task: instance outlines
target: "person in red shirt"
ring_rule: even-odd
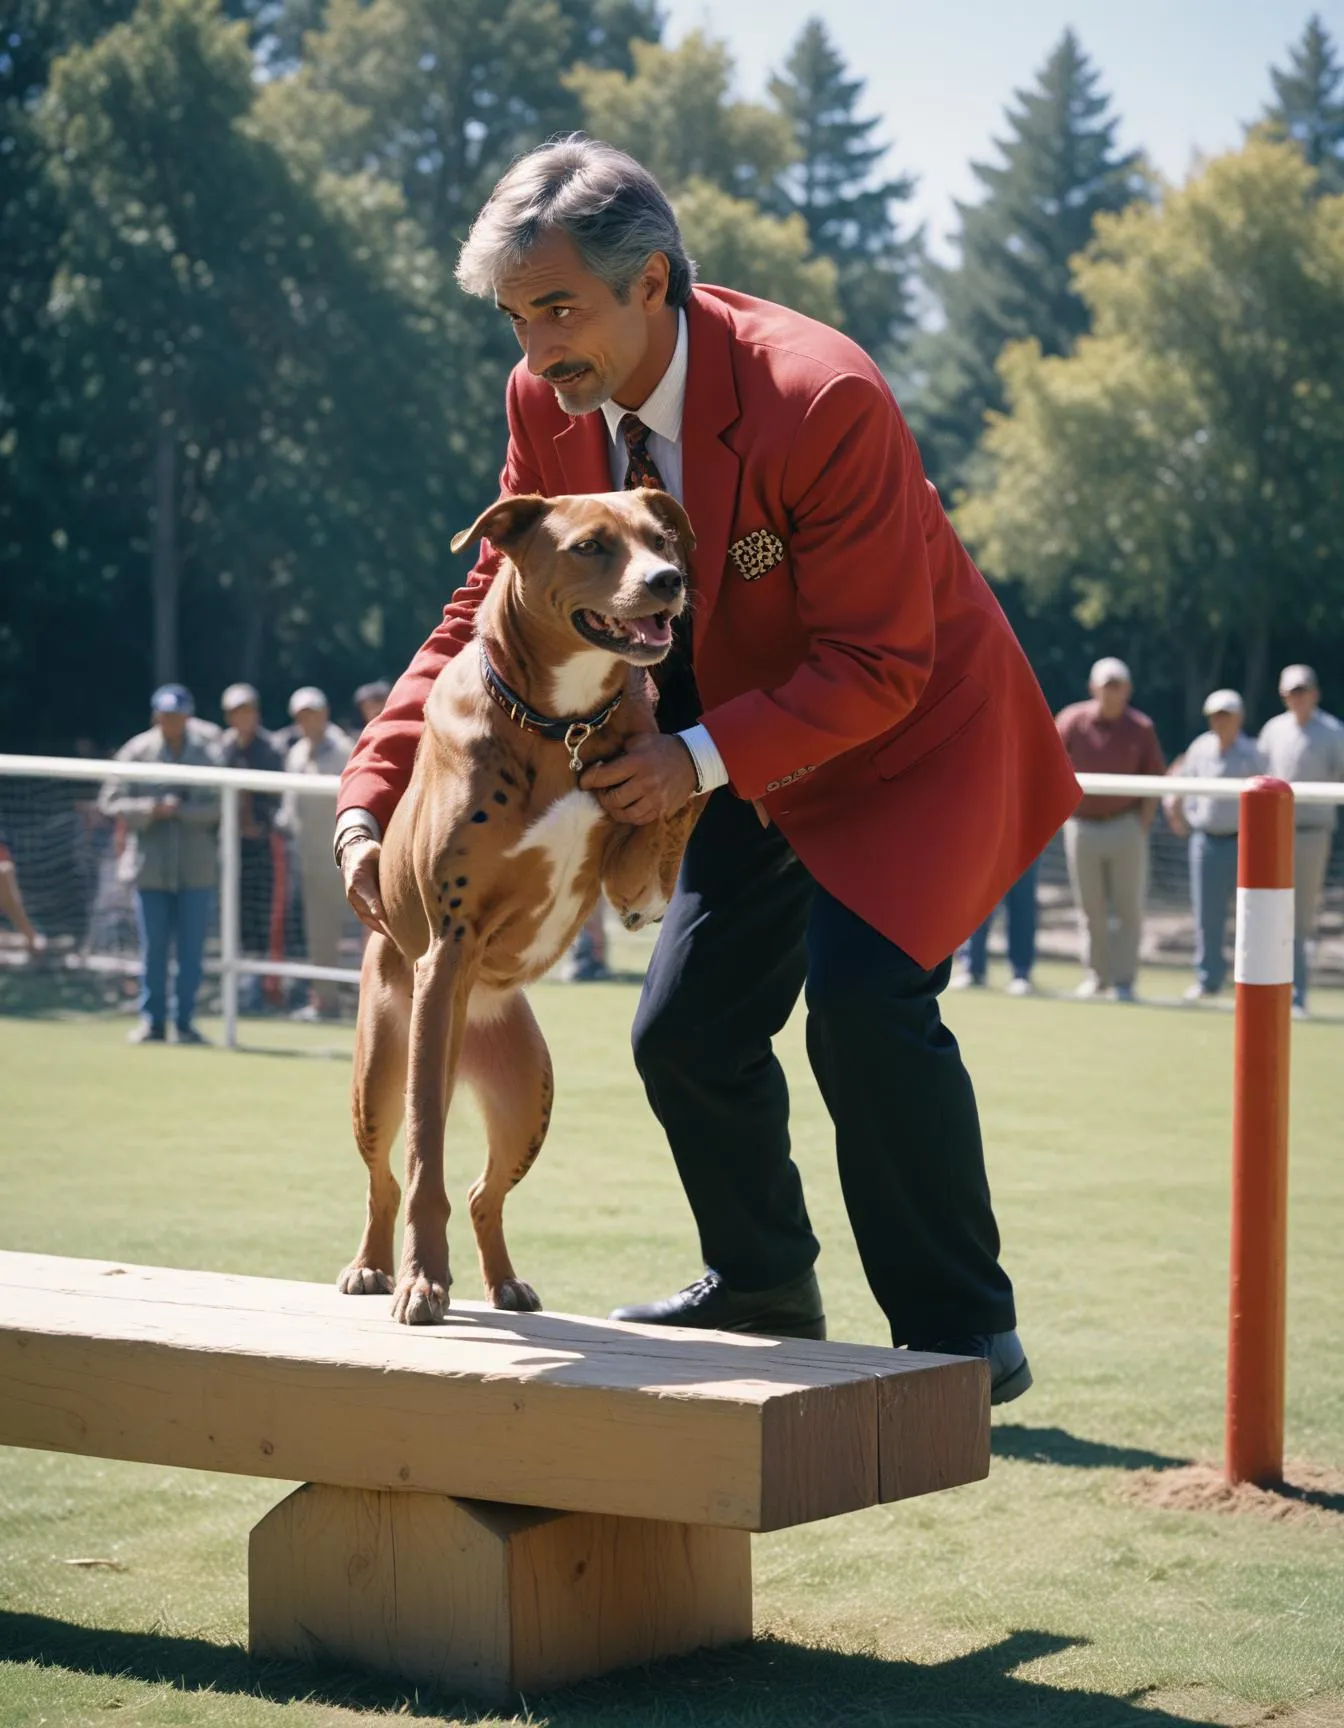
[[[1064,829],[1070,882],[1080,915],[1084,978],[1076,993],[1082,999],[1113,991],[1115,1001],[1134,1001],[1147,871],[1148,836],[1158,799],[1086,794]],[[1089,678],[1090,699],[1064,708],[1056,718],[1057,730],[1076,772],[1161,776],[1166,766],[1152,720],[1131,706],[1132,681],[1128,666],[1119,658],[1107,657],[1095,662]]]
[[[470,292],[493,298],[524,352],[508,384],[504,494],[585,494],[655,484],[683,502],[695,534],[688,632],[659,669],[659,734],[638,737],[623,756],[584,771],[581,782],[616,820],[643,823],[707,793],[649,969],[634,1029],[635,1062],[669,1142],[698,1227],[706,1273],[673,1297],[616,1310],[622,1320],[812,1337],[825,1336],[814,1236],[789,1147],[787,1083],[771,1044],[806,989],[809,1056],[834,1124],[845,1198],[867,1276],[897,1344],[985,1357],[996,1402],[1031,1384],[990,1201],[974,1089],[938,1006],[954,953],[1074,809],[1078,790],[1036,679],[996,600],[954,533],[880,369],[846,337],[777,304],[696,282],[670,204],[652,177],[628,156],[594,140],[567,139],[524,156],[496,187],[462,251],[457,279]],[[447,659],[472,643],[476,609],[502,558],[486,543],[475,570],[359,742],[342,779],[336,845],[352,906],[378,928],[378,835],[408,784],[429,688]],[[559,719],[549,681],[523,698]]]

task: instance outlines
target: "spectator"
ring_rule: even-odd
[[[1225,939],[1228,915],[1235,896],[1237,880],[1239,799],[1173,794],[1164,799],[1164,810],[1174,834],[1189,838],[1189,870],[1195,929],[1195,982],[1184,992],[1186,1001],[1198,1001],[1218,994],[1226,979]],[[1255,744],[1243,735],[1244,705],[1237,691],[1221,688],[1211,693],[1202,707],[1209,728],[1195,739],[1170,770],[1191,778],[1236,780],[1264,773],[1264,762]]]
[[[1008,958],[1012,975],[1006,987],[1009,996],[1026,996],[1034,991],[1031,975],[1035,960],[1037,863],[1033,862],[1008,892],[1001,904],[1005,914]],[[951,988],[983,987],[987,984],[988,940],[995,913],[991,913],[962,949],[959,968],[951,981]]]
[[[243,953],[262,957],[269,952],[274,885],[273,830],[280,803],[279,795],[242,791],[239,797],[240,851],[240,938]],[[271,772],[283,769],[283,757],[261,724],[260,699],[257,690],[248,683],[234,683],[221,696],[221,708],[227,729],[221,741],[220,755],[226,766]],[[245,999],[251,1007],[260,1004],[259,980],[250,976],[244,980]]]
[[[1147,839],[1158,800],[1124,796],[1086,795],[1065,828],[1066,856],[1071,887],[1079,908],[1085,977],[1075,994],[1086,999],[1113,989],[1115,1001],[1134,1001],[1146,877]],[[1089,678],[1090,700],[1068,706],[1056,717],[1059,734],[1076,772],[1161,775],[1166,768],[1152,720],[1131,707],[1132,681],[1128,667],[1119,658],[1105,657],[1095,662]]]
[[[1278,686],[1286,711],[1270,720],[1260,732],[1259,748],[1269,774],[1290,782],[1344,781],[1344,724],[1319,708],[1320,690],[1313,668],[1298,663],[1283,669]],[[1295,902],[1293,1012],[1299,1019],[1307,1014],[1308,972],[1307,944],[1313,937],[1327,869],[1337,806],[1298,804],[1295,810]]]
[[[381,714],[391,693],[391,685],[386,679],[378,679],[360,686],[355,690],[353,699],[360,718],[361,729]]]
[[[137,925],[142,957],[142,989],[139,1004],[140,1020],[127,1039],[133,1043],[164,1041],[169,1018],[168,959],[170,945],[176,948],[177,971],[173,1016],[178,1044],[206,1043],[193,1024],[217,866],[218,795],[211,789],[193,787],[179,791],[110,780],[102,788],[98,805],[105,815],[124,821],[131,837],[120,863],[136,888]],[[190,692],[179,683],[160,686],[151,696],[152,727],[126,742],[115,754],[118,761],[152,764],[218,766],[218,754],[204,732],[188,729],[195,709]]]
[[[294,839],[302,898],[307,955],[310,964],[332,967],[338,965],[340,940],[347,912],[343,882],[332,866],[331,837],[336,815],[336,795],[285,795],[278,821]],[[322,691],[312,686],[297,689],[290,698],[289,714],[302,734],[289,750],[284,766],[289,773],[339,776],[354,746],[349,736],[331,724],[328,702]],[[338,985],[324,980],[313,987],[308,1005],[298,1010],[296,1019],[333,1019],[339,1014]]]
[[[0,834],[0,915],[7,919],[24,941],[30,960],[36,960],[45,953],[47,940],[33,925],[26,911],[20,887],[17,869],[5,835]]]

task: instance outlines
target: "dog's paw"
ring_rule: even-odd
[[[542,1309],[542,1302],[533,1288],[524,1281],[515,1278],[505,1280],[489,1294],[492,1305],[498,1309],[517,1312],[536,1312]]]
[[[338,1276],[337,1287],[341,1293],[349,1295],[368,1295],[391,1294],[393,1290],[393,1281],[390,1275],[376,1268],[353,1263]]]
[[[668,900],[660,895],[637,907],[630,907],[620,913],[621,921],[625,929],[632,932],[641,930],[661,922],[668,908]]]
[[[399,1279],[394,1293],[392,1312],[395,1321],[409,1325],[427,1325],[442,1321],[449,1305],[448,1289],[445,1285],[431,1280],[426,1274],[405,1274]]]

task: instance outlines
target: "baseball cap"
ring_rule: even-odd
[[[1302,689],[1318,689],[1317,676],[1311,667],[1302,663],[1296,663],[1285,667],[1280,675],[1278,688],[1281,694]]]
[[[289,699],[288,711],[292,718],[304,711],[323,710],[330,706],[323,691],[315,686],[304,686],[295,690]]]
[[[246,704],[260,708],[260,698],[257,689],[246,682],[238,682],[227,687],[221,697],[221,711],[227,713]]]
[[[1090,671],[1089,685],[1102,686],[1109,683],[1133,683],[1129,667],[1119,658],[1112,656],[1102,658],[1095,662]]]
[[[1244,704],[1238,692],[1229,688],[1222,688],[1212,692],[1206,699],[1203,706],[1203,713],[1206,717],[1220,713],[1244,715]]]
[[[151,712],[157,714],[180,714],[191,716],[195,713],[193,696],[186,687],[178,683],[167,683],[160,686],[153,692],[150,702]]]
[[[386,700],[391,691],[391,685],[386,679],[379,679],[361,685],[355,690],[353,698],[356,705],[368,700],[381,699]]]

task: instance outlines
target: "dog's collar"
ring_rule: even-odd
[[[500,676],[492,664],[483,638],[478,641],[482,680],[489,695],[514,723],[526,732],[554,741],[562,742],[570,751],[570,767],[577,774],[583,767],[578,751],[586,739],[605,725],[623,700],[624,691],[620,691],[602,708],[593,714],[577,720],[548,716],[530,707]]]

